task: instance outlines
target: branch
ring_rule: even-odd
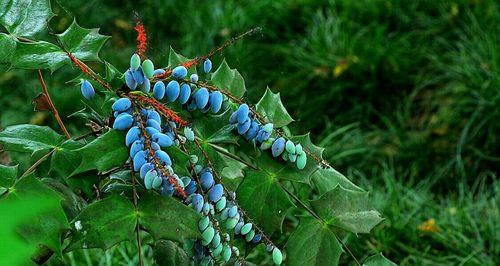
[[[72,139],[69,133],[61,119],[57,110],[51,98],[46,85],[43,77],[42,72],[39,68],[38,70],[38,77],[41,84],[43,93],[46,97],[47,102],[49,105],[49,107],[62,130],[68,139]]]

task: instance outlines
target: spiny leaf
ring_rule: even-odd
[[[7,30],[11,34],[17,37],[31,37],[43,31],[49,21],[54,15],[51,9],[50,0],[2,0],[0,3],[0,22]]]
[[[33,153],[40,150],[55,148],[64,140],[64,136],[60,135],[50,128],[45,126],[40,126],[34,125],[25,124],[21,125],[10,126],[0,133],[0,141],[3,145],[5,150],[9,151],[26,152]]]
[[[235,69],[230,68],[225,60],[223,61],[217,70],[213,74],[211,80],[212,83],[219,88],[225,90],[237,98],[241,98],[244,94],[246,90],[244,80],[240,73]]]
[[[0,187],[10,187],[13,183],[17,176],[18,172],[18,167],[17,165],[13,166],[9,166],[3,165],[0,164]]]
[[[346,189],[339,185],[338,186],[326,193],[317,200],[311,201],[311,205],[318,215],[327,221],[328,224],[334,225],[348,231],[355,233],[369,233],[372,228],[382,221],[380,214],[370,206],[369,196],[368,192],[357,191]]]
[[[316,172],[315,171],[311,177],[312,182],[314,186],[320,195],[322,195],[336,187],[338,184],[345,188],[357,191],[365,191],[360,188],[353,183],[343,175],[334,169],[333,168],[323,169],[319,168]]]
[[[80,60],[85,61],[100,61],[98,54],[101,49],[109,37],[104,35],[99,34],[99,29],[88,29],[80,27],[74,19],[72,24],[67,28],[65,32],[57,35],[67,50]]]
[[[197,224],[200,216],[192,209],[171,197],[166,197],[153,193],[149,193],[142,196],[138,207],[140,211],[139,216],[139,222],[141,226],[153,236],[155,240],[164,239],[171,240],[179,242],[183,242],[185,239],[201,237],[199,230],[197,228]]]
[[[3,33],[0,33],[0,48],[1,46],[0,53],[0,70],[4,71],[8,69],[10,68],[12,57],[15,53],[16,46],[16,42],[13,37]]]
[[[155,243],[154,248],[154,256],[155,260],[158,265],[165,265],[180,266],[184,265],[186,266],[190,265],[190,259],[187,255],[185,251],[175,243],[171,241],[165,240],[160,240]]]
[[[269,235],[277,230],[281,230],[283,220],[289,208],[293,206],[285,191],[280,186],[277,179],[266,172],[246,171],[247,174],[239,186],[236,194],[238,202],[248,215]]]
[[[264,116],[268,121],[273,123],[276,128],[279,128],[285,126],[294,121],[294,120],[288,113],[281,100],[280,93],[273,93],[268,87],[264,94],[257,104],[256,107],[257,112]]]
[[[71,175],[73,175],[90,170],[106,171],[114,167],[121,166],[123,165],[129,156],[127,148],[124,144],[125,137],[125,133],[117,130],[110,130],[83,147],[75,150],[74,151],[80,154],[82,160],[79,166]]]
[[[133,238],[136,224],[136,216],[133,204],[127,199],[121,196],[113,195],[89,205],[71,222],[72,232],[72,237],[70,245],[66,248],[68,251],[83,248],[101,248],[106,249],[120,242]]]
[[[340,256],[342,252],[342,247],[331,230],[319,221],[311,217],[304,217],[300,219],[300,224],[290,237],[286,245],[287,257],[286,261],[287,265],[296,266],[305,266],[338,265]]]

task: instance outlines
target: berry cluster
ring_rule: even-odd
[[[239,250],[231,244],[231,235],[243,237],[249,243],[257,244],[265,240],[266,250],[272,253],[274,263],[279,265],[282,261],[281,251],[266,237],[262,231],[246,217],[244,212],[237,205],[235,192],[226,190],[211,167],[203,167],[196,155],[191,155],[187,166],[191,169],[190,176],[179,177],[173,170],[174,161],[165,150],[175,144],[187,152],[184,145],[189,141],[195,141],[195,135],[192,129],[183,124],[183,134],[179,133],[179,125],[170,118],[162,126],[162,116],[146,102],[141,102],[132,95],[118,99],[112,106],[114,118],[113,129],[126,131],[125,144],[129,148],[131,162],[134,172],[138,173],[144,184],[144,188],[155,190],[166,196],[175,196],[202,215],[198,225],[203,239],[186,240],[183,247],[198,265],[208,265],[229,261],[231,257],[235,257],[235,265],[239,265]],[[190,111],[198,109],[204,112],[218,113],[227,97],[219,91],[197,86],[199,77],[194,73],[187,78],[188,72],[185,66],[177,66],[167,75],[166,70],[160,69],[155,70],[152,62],[148,60],[141,61],[139,55],[133,54],[130,67],[125,74],[125,80],[128,87],[133,91],[140,85],[141,91],[159,100],[165,99],[169,102],[179,101]],[[272,138],[273,124],[269,123],[263,126],[255,120],[247,104],[242,104],[231,116],[231,123],[236,125],[239,134],[244,136],[248,141],[254,141],[264,149],[265,145],[274,146],[277,141]],[[292,143],[294,150],[288,149],[279,153],[295,154],[296,159],[302,152],[300,144],[296,146]],[[204,72],[211,72],[212,62],[207,59],[204,63]],[[165,79],[159,80],[156,75],[166,75]],[[150,93],[150,82],[154,82],[153,91]],[[304,166],[298,163],[299,168]]]
[[[300,143],[295,145],[291,140],[286,140],[282,137],[276,138],[271,137],[273,130],[273,123],[268,123],[263,125],[255,118],[255,114],[252,112],[247,104],[241,104],[236,111],[231,114],[229,121],[231,125],[234,125],[238,133],[243,136],[249,141],[254,142],[260,149],[265,150],[271,148],[272,154],[275,158],[281,155],[282,159],[296,164],[299,169],[303,169],[306,165],[307,161],[307,156]]]

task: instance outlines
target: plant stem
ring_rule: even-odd
[[[52,112],[62,130],[68,139],[71,139],[71,137],[60,117],[58,112],[51,98],[49,93],[41,71],[42,70],[38,69],[38,77],[41,84],[43,93],[46,97],[47,101]]]

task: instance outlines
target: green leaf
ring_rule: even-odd
[[[67,219],[64,212],[59,203],[61,198],[58,194],[50,189],[32,175],[19,180],[19,181],[10,188],[8,193],[0,199],[0,203],[9,206],[13,206],[18,203],[30,199],[37,198],[41,200],[45,199],[49,201],[53,201],[58,203],[58,207],[46,212],[39,213],[36,218],[27,223],[20,228],[19,232],[32,246],[44,245],[61,255],[61,238],[63,234],[69,227]]]
[[[338,185],[340,185],[345,188],[352,190],[359,191],[365,191],[360,188],[353,183],[343,175],[334,169],[330,168],[324,169],[321,168],[314,172],[311,178],[313,184],[316,189],[319,193],[321,195],[333,189]]]
[[[66,64],[72,64],[67,54],[58,46],[48,42],[41,41],[35,42],[17,42],[17,47],[14,55],[12,59],[12,66],[19,68],[32,69],[47,68],[54,71]],[[66,31],[57,35],[68,52],[72,53],[77,58],[83,61],[100,61],[98,54],[104,44],[109,37],[99,34],[97,29],[86,29],[81,27],[74,21]]]
[[[124,142],[125,138],[125,134],[124,132],[112,129],[83,147],[75,150],[74,151],[80,154],[82,159],[80,164],[77,169],[76,168],[70,176],[90,170],[106,171],[114,167],[121,166],[124,164],[128,157],[128,150]]]
[[[15,40],[10,36],[6,34],[2,33],[0,33],[0,48],[1,46],[0,53],[0,70],[5,69],[3,70],[7,70],[10,66],[13,54],[14,55],[15,54],[16,44]]]
[[[0,187],[9,187],[12,185],[18,174],[18,165],[13,166],[9,166],[1,165],[0,163]]]
[[[357,191],[346,189],[339,185],[338,186],[326,193],[317,200],[311,201],[311,205],[318,215],[327,221],[328,224],[334,225],[348,231],[355,233],[369,233],[372,228],[382,221],[380,214],[370,206],[369,196],[368,192]]]
[[[7,30],[11,34],[17,37],[31,37],[43,31],[49,21],[54,15],[51,9],[50,0],[2,0],[0,3],[0,22]]]
[[[60,135],[48,127],[34,125],[25,124],[21,125],[10,126],[0,133],[0,141],[3,145],[5,150],[9,151],[26,152],[34,153],[34,152],[45,149],[51,149],[56,147],[64,140],[64,136]]]
[[[87,202],[82,198],[74,193],[69,187],[53,178],[45,178],[41,180],[46,186],[51,188],[54,191],[59,194],[60,198],[62,198],[62,207],[65,213],[68,220],[72,220],[87,206]]]
[[[180,148],[176,146],[172,146],[167,149],[166,150],[170,156],[173,161],[173,167],[175,171],[175,173],[179,175],[180,176],[190,176],[190,172],[189,172],[187,167],[189,159],[189,155],[183,152]]]
[[[81,143],[76,141],[71,140],[67,140],[60,145],[54,152],[51,156],[50,165],[50,172],[51,176],[53,175],[64,178],[69,177],[72,172],[81,164],[82,159],[82,155],[74,150],[81,148],[85,145]]]
[[[159,265],[179,266],[186,265],[186,266],[190,265],[190,259],[187,255],[182,248],[181,248],[175,243],[171,241],[165,240],[160,240],[155,243],[154,248],[154,254],[155,262]]]
[[[270,173],[266,172],[246,171],[247,175],[246,176],[239,186],[236,194],[238,203],[245,211],[258,225],[263,230],[270,235],[277,230],[281,231],[281,227],[285,216],[289,208],[293,206],[285,191],[281,188],[277,178]]]
[[[72,23],[65,32],[57,35],[63,44],[69,52],[79,59],[83,61],[101,61],[98,54],[105,42],[111,37],[99,34],[99,29],[88,29],[80,27],[75,20]]]
[[[219,88],[225,90],[235,97],[240,98],[243,96],[246,90],[244,80],[240,73],[235,69],[230,68],[224,59],[223,61],[217,70],[213,74],[211,80],[212,83]]]
[[[0,265],[31,265],[30,258],[35,251],[37,246],[26,242],[17,231],[24,225],[39,219],[41,214],[50,213],[55,211],[60,208],[58,200],[51,198],[41,198],[30,196],[32,197],[26,197],[21,200],[12,201],[7,204],[2,200],[0,200],[0,230],[0,236],[2,236],[2,245],[0,245]]]
[[[325,265],[338,265],[340,256],[342,252],[342,247],[331,230],[327,227],[322,225],[318,220],[310,217],[305,217],[300,219],[300,224],[290,237],[286,245],[287,256],[286,260],[286,264],[292,266],[312,266],[316,265],[320,266]]]
[[[172,47],[170,47],[169,54],[168,62],[168,66],[172,67],[172,68],[177,66],[184,62],[188,61],[189,59],[186,57],[182,55],[177,53]]]
[[[267,120],[273,123],[275,128],[279,128],[285,126],[294,121],[294,120],[288,113],[283,104],[281,100],[280,93],[274,94],[268,87],[264,94],[257,104],[256,107],[257,112],[264,116]]]
[[[89,205],[71,222],[72,232],[72,239],[70,244],[66,249],[69,251],[81,248],[101,248],[106,249],[122,241],[128,240],[134,237],[134,232],[137,220],[135,210],[133,204],[127,199],[121,196],[113,195],[102,200],[93,203]]]
[[[139,222],[141,226],[152,235],[155,240],[164,239],[180,242],[182,242],[186,239],[195,238],[201,238],[197,225],[200,216],[192,209],[171,197],[165,197],[155,193],[149,193],[142,196],[139,202]]]
[[[398,265],[394,263],[383,256],[382,253],[378,253],[367,258],[363,264],[365,266],[396,266]]]

